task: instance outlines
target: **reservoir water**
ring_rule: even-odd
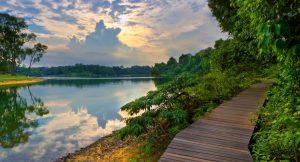
[[[70,152],[73,152],[92,143],[98,139],[111,133],[115,130],[121,129],[125,125],[121,118],[127,116],[125,112],[120,111],[120,107],[129,102],[137,98],[147,94],[148,91],[156,89],[154,80],[150,78],[114,78],[108,79],[58,78],[52,78],[43,82],[36,84],[21,86],[0,87],[0,162],[42,162],[52,161]]]

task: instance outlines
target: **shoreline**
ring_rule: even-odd
[[[45,80],[46,79],[40,78],[33,78],[35,79],[21,80],[13,80],[0,82],[0,86],[3,86],[16,85],[29,84],[41,82]]]
[[[105,159],[110,160],[112,160],[114,152],[125,148],[131,145],[136,145],[136,144],[141,142],[142,141],[137,142],[139,138],[127,138],[123,140],[117,139],[114,134],[114,132],[110,134],[102,137],[95,141],[85,147],[83,147],[70,153],[67,153],[63,156],[58,158],[53,162],[65,162],[74,161],[78,162],[83,161],[89,161],[93,162],[102,161]],[[116,158],[120,160],[121,157]]]
[[[88,145],[72,152],[69,152],[64,155],[61,157],[60,157],[53,161],[56,162],[64,162],[69,160],[77,156],[79,156],[85,152],[88,151],[94,147],[97,147],[97,145],[100,145],[106,141],[110,139],[117,140],[112,138],[114,138],[114,134],[112,132],[111,134],[101,137],[95,141]]]
[[[158,148],[160,148],[149,154],[145,154],[140,148],[146,143],[146,135],[139,137],[130,136],[122,140],[115,137],[115,132],[114,132],[106,136],[100,138],[94,142],[87,146],[70,153],[67,153],[63,156],[58,158],[53,162],[80,162],[84,161],[89,162],[115,161],[125,162],[134,161],[157,161],[166,148],[163,148],[169,144],[168,140],[164,140],[166,141]]]

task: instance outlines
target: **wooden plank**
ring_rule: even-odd
[[[214,161],[222,161],[226,162],[239,161],[248,161],[246,160],[242,160],[230,158],[216,155],[216,154],[207,153],[198,151],[199,152],[193,152],[198,150],[192,150],[194,151],[189,150],[186,148],[179,149],[175,149],[171,147],[168,147],[167,151],[171,153],[176,154],[187,157],[191,157],[194,158],[207,160]]]
[[[191,142],[197,142],[216,145],[222,146],[230,148],[244,150],[244,149],[248,149],[248,146],[245,146],[245,143],[241,143],[243,142],[237,140],[233,141],[234,140],[218,139],[213,137],[197,136],[187,136],[181,137],[183,136],[179,135],[173,140],[187,140]]]
[[[211,162],[213,161],[203,159],[195,158],[182,155],[178,154],[168,153],[167,152],[165,157],[168,159],[173,159],[176,158],[178,160],[182,160],[186,162],[195,162],[193,161],[200,162]],[[167,161],[170,162],[169,160]],[[163,156],[162,158],[164,158]]]
[[[174,143],[171,143],[170,146],[172,146],[174,144],[179,144],[180,147],[187,147],[191,146],[200,147],[196,149],[198,150],[202,150],[201,149],[205,148],[205,150],[209,150],[206,148],[210,147],[213,151],[212,152],[220,153],[224,151],[228,151],[229,152],[228,155],[232,154],[234,152],[240,152],[247,153],[247,150],[245,149],[243,149],[229,148],[222,145],[220,145],[214,144],[210,142],[206,143],[188,140],[186,139],[181,139],[175,138],[174,141]],[[190,146],[187,146],[188,145]]]
[[[252,133],[252,130],[251,129],[241,128],[232,127],[224,125],[225,126],[221,126],[213,124],[201,123],[201,126],[200,124],[196,125],[195,123],[195,125],[191,125],[190,128],[201,129],[218,130],[226,132],[231,132],[244,135],[246,134],[247,135],[250,133]]]
[[[269,84],[265,83],[257,83],[248,89],[242,92],[235,97],[233,97],[230,101],[226,101],[200,120],[195,122],[187,128],[178,133],[172,141],[162,156],[159,161],[167,162],[186,161],[196,162],[224,161],[224,162],[241,161],[245,162],[253,160],[248,149],[248,144],[255,126],[250,120],[250,114],[255,112],[263,103],[266,97],[265,94]]]
[[[243,141],[243,139],[248,139],[247,137],[253,132],[250,132],[250,131],[246,133],[238,132],[233,132],[221,130],[217,130],[203,129],[198,130],[194,129],[187,129],[189,130],[184,132],[189,133],[197,135],[203,135],[218,138],[230,139],[239,140]]]
[[[242,128],[252,129],[253,127],[254,126],[244,125],[240,123],[226,123],[218,121],[211,120],[207,119],[201,119],[201,120],[194,123],[201,123],[203,122],[206,123],[215,124],[223,126],[223,125],[225,126],[229,126],[233,127]]]
[[[221,147],[217,145],[213,145],[199,144],[195,145],[188,143],[184,142],[178,143],[180,142],[173,142],[175,143],[171,143],[169,147],[174,149],[190,151],[198,154],[202,154],[212,155],[213,157],[217,156],[221,158],[222,159],[227,159],[233,161],[236,159],[241,160],[245,160],[251,159],[251,156],[249,156],[248,152],[241,150],[233,149],[229,149],[226,147]]]

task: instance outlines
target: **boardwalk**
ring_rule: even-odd
[[[263,83],[258,83],[249,88],[230,100],[222,104],[200,120],[196,122],[176,135],[160,159],[161,162],[173,162],[186,161],[190,162],[195,161],[202,162],[217,161],[232,162],[239,161],[243,162],[252,161],[251,155],[248,149],[248,145],[254,129],[254,125],[250,120],[251,118],[255,118],[253,114],[263,103],[265,99],[265,93],[269,84]]]

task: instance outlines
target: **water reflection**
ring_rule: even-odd
[[[0,89],[0,106],[0,138],[1,142],[0,151],[0,161],[8,162],[9,161],[19,162],[24,161],[51,161],[67,153],[88,145],[101,137],[109,134],[113,131],[119,129],[125,125],[121,120],[123,114],[118,110],[122,105],[136,98],[146,94],[150,90],[155,90],[155,85],[152,79],[116,80],[62,80],[56,79],[25,87],[17,87]]]
[[[5,148],[9,148],[17,146],[21,143],[27,142],[30,134],[27,130],[30,128],[37,128],[38,124],[37,120],[31,119],[27,116],[32,115],[43,116],[49,112],[40,98],[37,98],[34,96],[32,94],[29,87],[27,87],[30,95],[30,102],[27,102],[27,100],[19,95],[16,88],[0,89],[0,146]]]
[[[129,79],[131,78],[125,79],[120,78],[114,79],[109,79],[111,78],[105,79],[90,79],[84,78],[80,79],[72,78],[74,79],[62,78],[52,78],[50,79],[45,81],[39,84],[42,85],[61,86],[74,86],[78,88],[92,87],[95,86],[102,86],[108,84],[118,84],[126,82],[135,83],[148,82],[150,82],[148,81],[153,79],[149,78],[141,78]],[[163,79],[154,79],[152,80],[158,82],[159,81]]]

